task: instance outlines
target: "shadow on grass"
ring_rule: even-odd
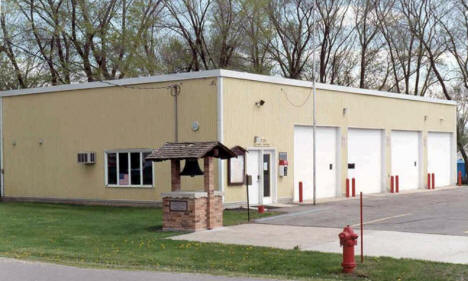
[[[146,231],[151,232],[163,232],[162,225],[155,225],[157,226],[152,226],[145,228]]]

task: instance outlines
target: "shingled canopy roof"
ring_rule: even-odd
[[[193,142],[171,143],[166,143],[161,147],[152,151],[150,155],[146,157],[146,160],[157,161],[161,161],[175,159],[180,159],[212,157],[218,158],[225,159],[236,157],[235,153],[221,143],[216,141],[210,142]]]

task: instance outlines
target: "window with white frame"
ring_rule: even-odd
[[[152,161],[145,161],[145,159],[152,151],[118,151],[114,152],[106,152],[106,186],[121,186],[144,187],[153,187],[153,166]]]

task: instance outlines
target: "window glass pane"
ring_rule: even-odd
[[[118,154],[119,160],[119,185],[129,185],[129,174],[128,172],[129,168],[128,157],[128,153],[120,153]]]
[[[147,152],[143,153],[142,161],[143,173],[143,184],[146,185],[152,185],[153,183],[153,176],[152,161],[145,161],[145,159],[150,153],[151,152]]]
[[[107,182],[109,185],[113,185],[117,184],[117,170],[116,157],[116,153],[108,153],[107,156]]]
[[[141,178],[140,159],[140,152],[135,152],[130,154],[131,164],[131,184],[134,185],[140,185],[141,183]]]

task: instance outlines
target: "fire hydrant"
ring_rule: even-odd
[[[357,240],[358,236],[348,224],[339,235],[340,241],[340,245],[343,246],[343,263],[342,261],[343,272],[348,273],[354,272],[353,271],[356,266],[354,254],[354,248],[357,244]]]

